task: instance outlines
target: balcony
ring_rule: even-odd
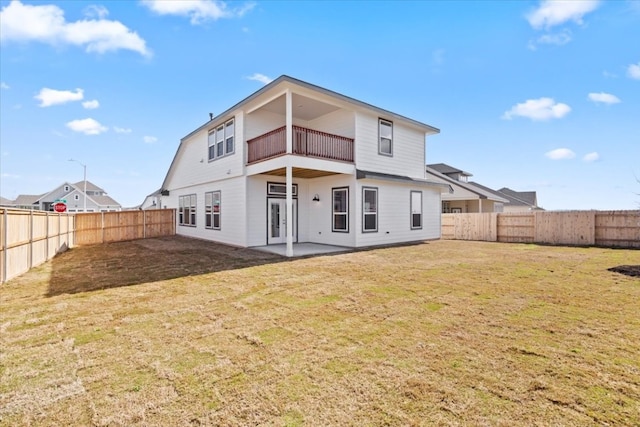
[[[293,154],[323,159],[354,163],[354,139],[296,126],[293,126]],[[286,127],[282,127],[247,141],[248,149],[248,164],[254,163],[286,154]]]

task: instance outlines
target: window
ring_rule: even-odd
[[[192,195],[179,196],[179,206],[178,215],[179,225],[192,226],[196,226],[196,195],[192,193]]]
[[[218,191],[211,192],[205,193],[205,227],[211,229],[220,230],[221,226],[220,216],[221,214],[221,193],[222,192]]]
[[[377,221],[378,217],[377,204],[377,195],[378,191],[377,188],[363,187],[363,232],[378,232]]]
[[[70,190],[70,187],[67,185],[64,186],[64,191],[67,192]]]
[[[410,193],[411,225],[411,229],[422,229],[422,192],[418,191],[411,191]]]
[[[233,153],[235,148],[234,139],[235,132],[234,119],[231,119],[224,123],[209,131],[208,138],[208,159],[213,160],[220,157],[228,155]]]
[[[337,232],[348,232],[348,225],[349,221],[348,214],[348,187],[343,188],[336,188],[332,189],[333,208],[332,231]]]
[[[392,156],[393,123],[389,121],[383,119],[379,119],[379,153],[382,154]]]
[[[74,200],[76,200],[76,201],[80,199],[79,195],[77,194],[74,195]]]
[[[286,183],[274,183],[268,182],[267,195],[282,196],[286,196]],[[292,194],[295,198],[297,195],[297,184],[292,184]]]

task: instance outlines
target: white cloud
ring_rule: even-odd
[[[39,107],[48,107],[54,105],[63,104],[69,102],[83,100],[83,89],[77,88],[75,92],[71,91],[50,89],[51,88],[43,88],[34,98],[40,101]]]
[[[600,157],[599,153],[595,152],[592,152],[587,154],[583,157],[583,161],[588,162],[594,162],[600,159]]]
[[[511,120],[515,116],[525,117],[535,121],[542,121],[554,118],[562,118],[572,110],[567,104],[561,103],[557,103],[551,98],[543,97],[543,98],[527,100],[523,103],[515,104],[510,110],[505,112],[502,116],[503,119]]]
[[[84,46],[87,52],[103,53],[122,49],[135,51],[145,56],[150,56],[151,52],[146,48],[146,42],[137,33],[132,31],[120,22],[103,19],[107,12],[105,8],[98,6],[90,11],[98,15],[100,19],[88,19],[71,22],[65,20],[64,11],[55,5],[25,5],[18,0],[14,0],[0,11],[0,26],[3,30],[0,34],[0,41],[37,41],[53,45],[68,44],[79,46]]]
[[[128,128],[125,128],[115,127],[113,128],[116,133],[123,134],[128,134],[132,132],[132,129]]]
[[[584,15],[597,9],[600,4],[600,0],[542,0],[538,8],[526,16],[529,23],[534,29],[550,28],[562,24],[569,21],[573,21],[578,24],[582,24]]]
[[[246,77],[248,80],[252,80],[260,82],[266,85],[267,84],[274,80],[273,79],[262,74],[256,73],[253,74],[253,75]]]
[[[144,136],[143,139],[144,143],[151,144],[152,144],[158,141],[158,138],[157,138],[153,136]]]
[[[97,135],[101,133],[105,132],[109,129],[102,125],[97,121],[91,118],[86,118],[88,119],[74,120],[65,124],[70,129],[76,132],[83,133],[86,135]]]
[[[607,78],[611,78],[613,79],[618,78],[618,75],[617,75],[606,70],[604,70],[602,74],[603,74],[603,77]]]
[[[17,179],[22,177],[19,175],[7,173],[2,173],[1,177],[2,176],[4,178]]]
[[[86,109],[95,109],[99,108],[99,101],[97,100],[92,100],[90,101],[86,101],[82,103],[82,106]]]
[[[97,18],[102,19],[109,15],[109,13],[107,9],[103,6],[99,5],[91,5],[87,7],[86,7],[83,12],[84,12],[85,16],[92,18]]]
[[[627,68],[627,76],[633,79],[640,80],[640,62],[636,63],[638,64],[630,64]]]
[[[610,94],[602,92],[598,93],[590,93],[588,94],[588,98],[592,101],[598,103],[613,104],[620,103],[621,101],[617,96]]]
[[[8,85],[4,82],[0,82],[0,89],[2,89],[6,90],[10,89],[10,86]]]
[[[174,1],[152,0],[142,0],[142,4],[146,6],[152,11],[160,15],[173,15],[189,17],[191,24],[196,25],[212,20],[214,21],[223,18],[227,18],[240,17],[255,7],[255,2],[248,2],[239,7],[233,8],[229,8],[227,2],[214,0],[192,0]]]
[[[558,148],[545,153],[545,156],[549,158],[549,159],[556,160],[571,159],[575,157],[575,153],[571,150],[566,148]]]

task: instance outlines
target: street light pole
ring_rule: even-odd
[[[87,209],[86,205],[87,199],[86,187],[87,183],[86,176],[86,170],[87,166],[79,161],[74,159],[70,159],[67,161],[71,161],[76,162],[83,166],[84,172],[84,181],[83,179],[84,185],[84,190],[83,188],[84,194],[84,205],[83,212],[85,213],[87,212],[86,208]]]

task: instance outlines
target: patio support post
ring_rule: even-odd
[[[294,222],[293,213],[292,182],[292,166],[286,166],[286,257],[293,257],[293,226]]]
[[[286,168],[286,257],[293,257],[293,225],[294,221],[293,217],[292,176],[292,166],[288,165]],[[290,155],[293,151],[293,140],[292,105],[292,97],[291,90],[287,88],[285,97],[286,101],[286,153]]]

